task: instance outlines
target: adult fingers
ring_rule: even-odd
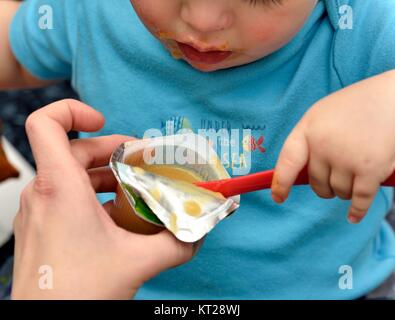
[[[26,130],[36,162],[38,174],[42,171],[47,172],[54,169],[54,173],[59,173],[64,176],[64,171],[59,169],[72,170],[75,160],[70,150],[70,146],[67,135],[68,131],[73,130],[90,132],[99,130],[103,126],[104,122],[103,116],[92,108],[76,100],[62,100],[40,109],[29,116],[26,122]]]
[[[102,168],[97,168],[91,169],[87,171],[93,188],[97,193],[114,192],[116,191],[116,186],[117,188],[118,183],[112,171],[109,167],[100,167]]]
[[[121,144],[134,138],[128,136],[118,135],[112,135],[108,136],[98,137],[92,138],[71,140],[71,151],[74,156],[80,163],[83,167],[87,169],[92,168],[101,167],[109,164],[110,157],[115,149]]]
[[[169,231],[165,230],[155,235],[144,236],[145,262],[143,265],[144,278],[148,279],[167,269],[175,267],[185,263],[192,259],[199,246],[197,244],[182,242],[175,238]],[[133,236],[131,245],[135,248],[136,242]]]
[[[103,205],[104,210],[109,214],[107,215],[111,215],[111,211],[113,210],[114,206],[114,201],[112,200],[109,201],[103,204]]]

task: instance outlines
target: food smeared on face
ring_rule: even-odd
[[[131,0],[132,5],[140,18],[149,31],[164,44],[174,58],[179,59],[181,58],[200,71],[207,72],[243,65],[260,59],[276,51],[290,42],[302,27],[319,0],[177,0],[168,0],[164,1],[150,0]]]
[[[183,55],[187,59],[192,62],[205,64],[212,65],[217,64],[225,60],[232,55],[232,51],[228,51],[220,48],[226,48],[226,45],[223,45],[218,48],[213,49],[205,51],[202,49],[197,48],[192,45],[186,44],[188,43],[176,42]]]

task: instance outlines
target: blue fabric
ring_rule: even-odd
[[[187,126],[196,130],[203,128],[252,129],[252,138],[262,145],[251,152],[251,173],[273,168],[286,137],[308,108],[321,98],[352,83],[395,67],[395,0],[320,1],[304,27],[290,43],[270,56],[245,66],[209,73],[201,73],[184,62],[173,59],[156,39],[144,28],[127,0],[110,1],[94,0],[31,0],[24,3],[13,21],[10,36],[13,51],[20,62],[35,75],[43,79],[69,78],[83,101],[104,113],[107,122],[100,135],[119,133],[142,137],[146,129],[157,128],[168,134]],[[365,220],[359,225],[348,225],[346,215],[350,202],[338,199],[326,200],[317,197],[308,186],[295,187],[286,203],[280,206],[273,203],[268,190],[242,196],[241,208],[235,214],[218,225],[208,236],[199,254],[191,263],[166,272],[145,284],[136,297],[143,299],[193,299],[197,298],[246,299],[303,298],[343,299],[360,297],[376,287],[391,273],[395,265],[395,244],[393,232],[384,221],[392,199],[392,189],[381,187]],[[49,3],[54,9],[54,30],[37,29],[38,6]],[[339,7],[344,4],[352,5],[354,12],[354,25],[352,30],[339,29]],[[353,290],[339,289],[339,268],[342,264],[353,267]]]
[[[9,300],[11,296],[12,283],[13,265],[14,260],[13,257],[9,257],[4,263],[4,264],[0,265],[0,300]]]

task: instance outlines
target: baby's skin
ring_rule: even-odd
[[[347,217],[351,223],[357,223],[362,220],[371,204],[380,184],[395,170],[395,108],[395,96],[393,89],[395,82],[395,70],[385,73],[345,88],[319,101],[309,109],[289,136],[281,151],[276,167],[272,188],[272,195],[274,202],[281,203],[285,201],[299,172],[307,165],[311,188],[322,198],[338,197],[352,201]],[[169,0],[160,2],[155,0],[131,0],[132,5],[145,25],[169,50],[174,57],[183,59],[196,69],[206,72],[243,65],[265,57],[287,44],[299,31],[317,3],[317,0],[259,0],[255,1],[243,0]],[[369,131],[364,129],[369,124]]]

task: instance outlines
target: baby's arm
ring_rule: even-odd
[[[349,215],[350,222],[355,223],[360,222],[367,212],[380,186],[395,170],[395,94],[393,89],[395,85],[395,69],[356,83],[332,94],[319,101],[307,111],[288,137],[281,151],[277,164],[272,186],[273,198],[276,202],[282,203],[288,196],[289,191],[301,169],[307,164],[311,188],[322,198],[332,198],[336,196],[346,200],[352,200]]]
[[[9,38],[9,27],[14,16],[20,5],[20,3],[12,0],[0,0],[0,89],[8,89],[45,86],[51,82],[38,79],[29,73],[26,69],[21,66],[15,58],[11,50]]]

